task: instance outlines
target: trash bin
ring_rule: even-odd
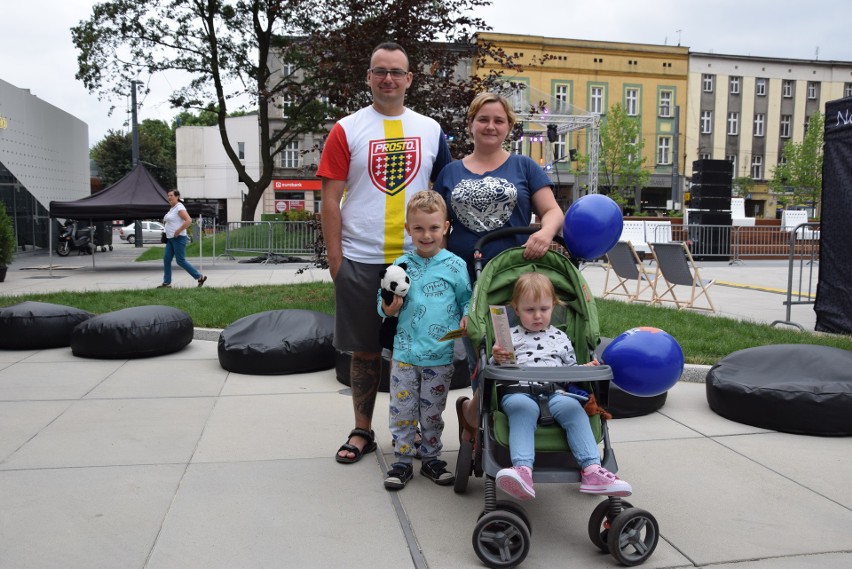
[[[98,222],[94,223],[94,244],[96,248],[99,247],[102,252],[113,250],[113,243],[112,224],[109,220],[102,222]]]

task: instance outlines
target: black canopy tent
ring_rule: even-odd
[[[138,163],[125,177],[99,192],[74,201],[50,201],[49,206],[49,218],[73,219],[95,221],[122,219],[162,219],[170,208],[166,197],[167,192],[150,174],[142,163]],[[204,204],[190,203],[184,205],[191,217],[215,216],[214,208]]]
[[[74,201],[51,201],[49,205],[50,218],[101,220],[128,219],[161,219],[168,211],[170,207],[166,198],[167,191],[152,177],[143,164],[138,163],[125,177],[99,192]],[[213,211],[204,211],[204,204],[184,204],[192,217],[214,215]]]

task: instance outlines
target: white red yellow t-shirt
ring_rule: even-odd
[[[319,177],[345,181],[345,192],[341,208],[342,228],[342,250],[344,257],[357,262],[375,264],[390,263],[404,252],[411,249],[411,242],[404,229],[405,207],[410,196],[420,190],[428,189],[440,170],[451,158],[441,126],[435,121],[406,108],[402,115],[391,117],[380,114],[370,105],[340,120],[333,128],[327,138],[317,173]]]

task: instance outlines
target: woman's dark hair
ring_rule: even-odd
[[[180,194],[179,190],[175,189],[171,189],[167,191],[167,195],[169,193],[173,193],[175,197],[176,197],[180,198]]]

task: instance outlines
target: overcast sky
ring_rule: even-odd
[[[604,0],[577,2],[570,0],[494,0],[490,7],[480,9],[479,15],[497,32],[597,40],[688,46],[692,51],[803,59],[829,60],[852,61],[852,36],[847,29],[846,4],[840,0],[812,0],[808,2],[785,0]],[[94,0],[31,0],[27,2],[3,1],[3,29],[0,35],[0,79],[23,89],[89,123],[89,146],[102,139],[109,129],[129,130],[129,100],[100,102],[75,79],[77,53],[71,42],[70,27],[89,17]],[[168,78],[161,77],[153,86],[155,91],[142,101],[139,119],[154,118],[169,121],[178,113],[166,103],[166,92],[179,85],[170,85]],[[111,116],[107,116],[111,105],[117,107]]]

